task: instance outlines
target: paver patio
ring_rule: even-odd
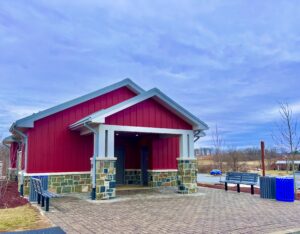
[[[262,199],[257,195],[252,196],[246,193],[226,192],[222,190],[205,188],[200,188],[198,194],[188,195],[180,195],[168,190],[162,192],[150,192],[147,194],[141,194],[128,196],[124,195],[117,199],[106,201],[98,201],[94,202],[74,197],[65,197],[53,200],[52,203],[51,211],[46,214],[54,224],[60,226],[68,233],[184,233],[269,233],[291,229],[300,229],[300,202],[289,203],[277,202],[273,200],[266,200]]]

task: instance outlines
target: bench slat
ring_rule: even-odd
[[[54,193],[52,193],[46,190],[43,190],[41,180],[34,178],[32,178],[33,183],[35,191],[39,194],[43,196],[51,198],[54,197],[58,197],[60,196]]]
[[[238,184],[242,184],[253,185],[257,183],[258,179],[258,174],[254,173],[245,173],[233,172],[229,172],[226,174],[226,178],[225,181],[221,181],[224,182]]]

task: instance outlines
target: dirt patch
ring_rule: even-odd
[[[29,204],[28,204],[14,208],[0,209],[0,232],[5,231],[12,231],[29,230],[47,228],[52,226],[49,220],[43,215],[40,212],[37,208]]]
[[[28,200],[24,198],[19,195],[17,182],[12,182],[0,181],[1,196],[0,197],[0,209],[7,208],[14,208],[20,206],[22,206],[28,203]]]
[[[211,184],[197,183],[198,186],[211,188],[218,189],[225,189],[224,184]],[[240,191],[243,192],[247,193],[251,193],[250,187],[244,188],[246,187],[240,187]],[[228,190],[233,191],[237,191],[237,186],[232,186],[228,187]],[[260,194],[260,189],[258,188],[254,188],[255,195],[256,194]],[[300,200],[300,194],[298,191],[296,198],[296,200]]]

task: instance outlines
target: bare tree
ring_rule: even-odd
[[[226,153],[225,159],[228,165],[232,171],[238,171],[240,166],[239,164],[243,156],[241,153],[241,152],[234,148],[230,148]]]
[[[297,152],[299,150],[300,138],[298,131],[298,123],[296,118],[294,117],[292,109],[286,101],[285,103],[281,102],[279,108],[280,117],[281,117],[280,121],[277,125],[277,134],[273,134],[273,138],[276,144],[287,153],[288,153],[290,157],[289,161],[291,161],[294,180],[295,181],[295,167],[294,163]],[[294,188],[296,194],[296,183],[295,183]]]
[[[265,151],[265,155],[267,170],[270,170],[272,165],[274,164],[272,163],[275,163],[277,157],[279,156],[277,152],[276,153],[276,149],[272,148],[270,149],[266,149]]]
[[[219,169],[222,171],[223,167],[223,158],[222,149],[224,142],[219,131],[218,125],[216,125],[215,128],[212,133],[212,139],[215,151],[214,159],[217,161]]]

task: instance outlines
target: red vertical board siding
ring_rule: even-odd
[[[152,164],[151,164],[149,169],[157,170],[162,169],[177,169],[177,159],[179,156],[179,139],[178,135],[173,137],[163,138],[159,138],[153,139],[152,144],[152,151],[151,160]]]
[[[151,98],[146,100],[119,112],[112,115],[105,119],[106,124],[115,125],[137,126],[144,127],[169,128],[176,129],[186,129],[191,130],[192,126],[160,104],[156,101]]]
[[[162,138],[158,135],[151,134],[151,135],[139,137],[138,139],[134,140],[133,138],[116,136],[116,140],[115,143],[116,147],[121,147],[125,149],[125,169],[141,169],[140,161],[141,151],[142,147],[147,147],[149,150],[149,170],[170,169],[177,169],[177,159],[179,156],[179,137],[177,136]]]
[[[94,112],[104,109],[135,96],[136,94],[134,93],[126,87],[122,87],[113,91],[72,107],[39,120],[35,121],[34,128],[28,130],[28,158],[27,173],[33,173],[56,172],[65,172],[90,171],[90,157],[92,157],[93,151],[93,135],[81,136],[78,132],[69,130],[69,125]]]
[[[10,147],[10,167],[12,168],[16,168],[17,156],[18,147],[18,143],[17,142],[13,142]]]
[[[21,149],[21,169],[24,170],[25,168],[25,144],[22,144]]]

